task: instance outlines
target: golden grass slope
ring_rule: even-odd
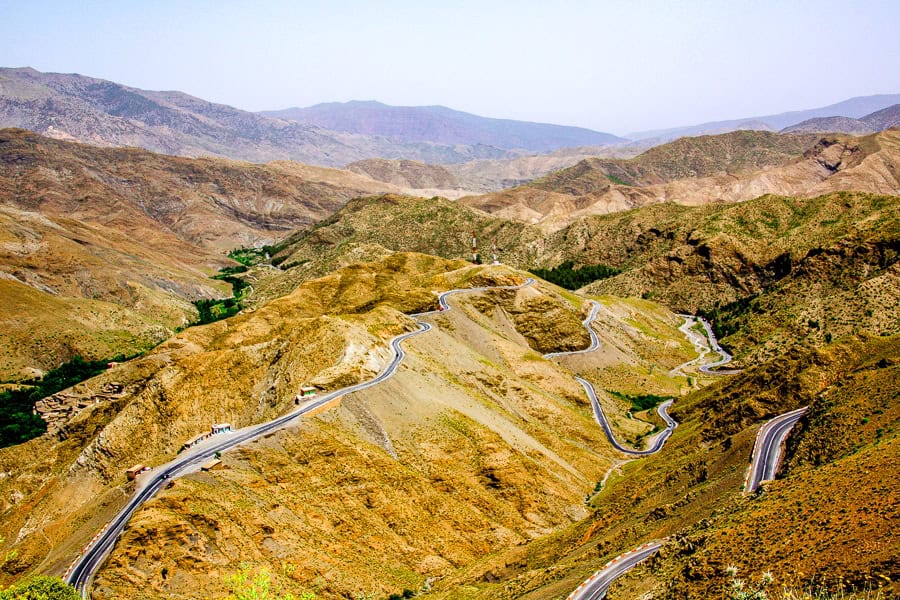
[[[587,342],[580,321],[583,302],[542,285],[536,287],[459,297],[451,301],[456,310],[434,317],[438,329],[407,343],[409,364],[384,385],[342,399],[340,408],[244,450],[225,456],[225,469],[181,482],[139,513],[98,581],[98,596],[201,593],[210,597],[223,596],[222,577],[245,561],[276,572],[284,561],[293,566],[278,577],[285,590],[310,590],[327,599],[374,593],[376,597],[423,588],[428,580],[461,572],[484,556],[534,540],[560,529],[583,515],[583,493],[612,465],[613,455],[586,407],[582,391],[568,373],[542,360],[530,347],[557,339],[563,348]],[[447,274],[448,283],[486,283],[506,269],[467,268]],[[646,319],[668,332],[678,318],[648,303]],[[628,338],[633,334],[612,326],[607,339]],[[545,331],[545,339],[529,340],[529,331]],[[646,344],[660,353],[669,340]],[[593,359],[617,364],[617,356],[597,357]]]

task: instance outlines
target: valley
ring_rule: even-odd
[[[92,370],[39,406],[54,419],[47,432],[0,449],[0,587],[42,574],[66,578],[85,598],[238,598],[242,593],[321,600],[509,600],[723,598],[734,568],[750,582],[769,572],[776,588],[872,589],[889,599],[899,592],[896,474],[900,344],[900,135],[889,107],[851,117],[814,115],[783,133],[741,130],[650,145],[584,129],[479,117],[446,109],[355,102],[253,114],[174,92],[151,92],[80,76],[4,68],[0,75],[3,116],[31,129],[0,129],[0,372],[5,390],[36,389],[62,365],[91,361]]]

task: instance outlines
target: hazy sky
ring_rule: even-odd
[[[81,1],[0,0],[0,66],[31,66],[43,71],[76,72],[147,89],[174,89],[248,110],[276,109],[332,101],[376,99],[397,106],[439,104],[487,116],[571,124],[617,133],[817,107],[862,94],[900,93],[900,0],[872,1],[823,0],[689,1],[468,0],[276,1]]]

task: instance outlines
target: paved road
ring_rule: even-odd
[[[744,490],[745,494],[754,492],[758,489],[762,482],[774,479],[783,454],[783,443],[792,428],[806,412],[808,407],[804,407],[775,417],[763,425],[757,435],[752,455],[750,468]]]
[[[601,426],[611,444],[618,450],[624,453],[637,456],[645,456],[655,453],[660,450],[677,425],[676,421],[668,414],[667,410],[674,400],[667,400],[658,407],[657,412],[667,425],[666,429],[653,437],[650,447],[645,450],[637,450],[622,445],[615,439],[610,425],[601,407],[592,384],[583,378],[576,376],[575,378],[583,387],[591,402],[596,420]]]
[[[720,355],[720,360],[705,364],[699,367],[699,370],[704,373],[716,375],[727,375],[740,373],[742,371],[735,369],[720,369],[718,368],[731,362],[733,358],[728,352],[721,348],[719,344],[709,322],[704,317],[696,317],[703,325],[710,343],[710,348]]]
[[[446,301],[447,297],[461,293],[481,292],[490,289],[515,289],[532,285],[535,279],[529,278],[522,285],[469,288],[448,291],[439,295],[439,310],[410,315],[417,320],[418,329],[395,337],[389,342],[394,355],[386,367],[373,379],[329,393],[271,421],[251,426],[193,448],[184,452],[170,462],[147,473],[140,478],[140,486],[134,495],[116,516],[88,545],[64,578],[79,591],[83,598],[87,598],[92,578],[112,549],[131,516],[140,506],[155,495],[170,480],[197,468],[216,454],[246,443],[286,426],[303,415],[343,395],[361,391],[379,384],[394,375],[406,355],[401,345],[403,341],[431,330],[432,326],[418,318],[451,309]]]
[[[623,446],[615,439],[610,425],[602,409],[592,384],[579,376],[574,377],[581,384],[590,400],[596,420],[603,429],[610,443],[618,450],[625,453],[638,456],[643,456],[655,453],[660,449],[671,434],[677,424],[668,414],[667,410],[672,403],[671,399],[658,406],[658,413],[667,425],[666,429],[655,436],[649,449],[640,451]],[[600,341],[598,336],[591,326],[597,315],[601,306],[598,302],[591,300],[592,307],[588,316],[584,319],[583,324],[589,333],[591,342],[586,349],[567,352],[556,352],[545,354],[543,358],[548,359],[584,353],[592,352],[600,348]]]
[[[578,588],[569,595],[567,600],[599,600],[605,597],[609,587],[613,581],[631,569],[644,560],[656,553],[665,541],[646,544],[612,560],[588,579]]]

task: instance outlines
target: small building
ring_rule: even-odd
[[[211,428],[211,434],[214,435],[222,433],[225,433],[233,431],[232,425],[228,423],[222,423],[218,424],[214,424]]]
[[[204,433],[193,437],[184,443],[181,450],[185,450],[195,446],[209,437],[209,434]]]
[[[201,465],[201,471],[209,471],[218,468],[221,464],[221,459],[213,458],[206,462]]]
[[[141,464],[138,464],[126,470],[126,474],[128,481],[134,481],[139,474],[149,470],[149,467]]]
[[[309,398],[315,396],[317,392],[317,388],[310,386],[301,387],[300,394],[299,393],[300,398]]]

